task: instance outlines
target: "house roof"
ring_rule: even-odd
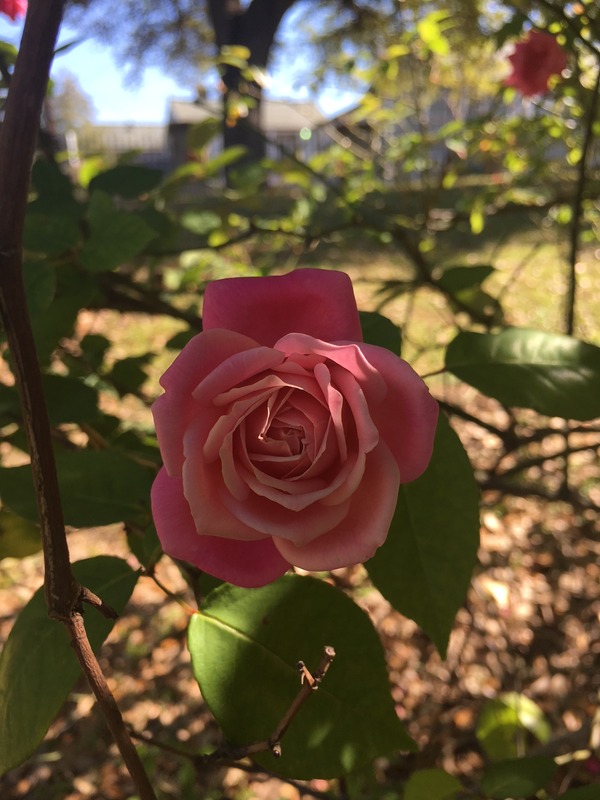
[[[325,123],[327,119],[313,103],[300,103],[282,100],[263,99],[261,105],[261,114],[264,133],[287,132],[296,132],[304,128],[312,130]],[[170,104],[169,115],[169,124],[197,124],[211,117],[221,117],[221,104],[217,101],[204,100],[200,102],[191,102],[172,100]]]

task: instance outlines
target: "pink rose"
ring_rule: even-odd
[[[0,11],[8,16],[13,20],[15,20],[20,16],[24,16],[27,11],[27,0],[0,0]]]
[[[537,30],[532,30],[528,34],[526,39],[516,44],[513,54],[508,57],[514,71],[505,80],[505,85],[514,87],[526,97],[544,93],[548,86],[548,80],[553,75],[559,75],[566,66],[567,62],[567,55],[554,36],[545,32]]]
[[[364,344],[350,278],[343,273],[306,269],[279,277],[223,279],[208,285],[203,314],[204,331],[191,340],[160,379],[165,392],[152,406],[163,464],[152,488],[152,511],[164,551],[219,578],[244,587],[261,586],[278,578],[293,565],[309,570],[328,570],[365,561],[385,541],[396,505],[399,483],[415,480],[426,469],[431,455],[438,408],[423,382],[407,363],[383,348]]]

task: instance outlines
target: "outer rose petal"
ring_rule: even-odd
[[[303,569],[316,571],[329,570],[356,564],[368,560],[383,543],[387,537],[391,521],[395,510],[399,485],[399,474],[393,455],[384,443],[380,443],[372,453],[368,454],[364,478],[352,498],[350,511],[341,523],[305,546],[299,547],[284,539],[275,538],[274,542],[279,551],[290,563]]]
[[[371,404],[369,408],[373,420],[380,433],[381,440],[387,444],[396,459],[400,472],[400,479],[403,484],[416,479],[424,472],[431,458],[439,408],[437,403],[430,394],[426,385],[409,364],[384,348],[361,343],[360,348],[367,359],[387,384],[388,392],[382,404]],[[368,386],[364,392],[368,398]]]
[[[205,331],[215,328],[224,328],[250,336],[263,345],[272,346],[282,337],[294,331],[328,341],[342,340],[362,341],[362,333],[350,278],[344,273],[314,269],[302,269],[280,276],[253,278],[235,278],[219,280],[209,284],[206,290],[203,311],[203,326]]]
[[[247,542],[198,535],[183,493],[181,478],[170,478],[163,467],[159,472],[154,482],[151,495],[152,511],[158,535],[164,550],[168,555],[192,563],[200,569],[218,578],[246,588],[262,586],[275,580],[286,572],[290,566],[280,554],[270,538]]]
[[[167,391],[155,401],[152,408],[159,445],[165,466],[170,475],[180,475],[183,463],[183,434],[196,413],[198,408],[192,397],[192,392],[200,382],[224,361],[232,356],[244,351],[251,350],[258,346],[254,340],[231,331],[215,330],[199,334],[191,339],[160,379],[161,384]]]

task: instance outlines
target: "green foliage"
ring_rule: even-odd
[[[531,734],[540,742],[544,743],[549,739],[550,728],[540,707],[527,696],[514,692],[501,694],[497,699],[488,701],[482,711],[476,727],[476,735],[487,755],[496,762],[516,758],[525,734]]]
[[[60,709],[80,674],[81,669],[62,625],[49,619],[43,593],[41,588],[23,609],[10,633],[0,656],[0,775],[4,773],[29,757],[41,741],[50,724]],[[122,559],[106,556],[99,556],[73,564],[73,571],[77,580],[101,597],[119,613],[123,611],[136,583],[137,576]],[[92,608],[85,613],[86,629],[92,647],[96,653],[114,625],[114,620],[109,620]]]
[[[416,621],[432,639],[440,653],[444,656],[456,612],[464,601],[475,562],[479,540],[479,494],[468,458],[460,440],[442,415],[439,420],[432,459],[426,472],[417,480],[401,486],[398,503],[387,540],[366,565],[369,574],[375,585],[397,610]]]
[[[462,331],[450,344],[446,352],[446,366],[449,371],[486,394],[509,406],[530,408],[543,414],[583,420],[589,420],[600,416],[600,348],[567,336],[511,327],[497,334],[480,334]]]
[[[80,253],[81,264],[92,272],[102,272],[111,270],[135,257],[156,235],[155,231],[148,225],[140,215],[119,210],[113,203],[109,195],[105,191],[96,190],[91,194],[88,216],[91,232]]]
[[[515,797],[529,797],[546,786],[556,771],[556,765],[553,759],[548,757],[529,757],[497,762],[487,767],[481,782],[481,787],[485,794],[494,800],[510,800]]]
[[[0,514],[0,560],[7,557],[14,558],[24,558],[41,550],[42,544],[39,527],[34,523],[21,517],[6,509],[1,509]]]
[[[325,583],[312,578],[289,575],[264,588],[249,591],[225,585],[210,594],[200,613],[192,618],[189,631],[189,645],[194,673],[206,701],[229,740],[238,746],[269,738],[300,689],[297,663],[301,659],[313,672],[319,663],[324,646],[333,646],[337,654],[320,688],[308,700],[284,737],[281,758],[275,760],[271,754],[257,756],[260,763],[280,774],[291,777],[334,777],[366,765],[377,755],[388,754],[397,749],[410,750],[414,745],[403,729],[394,711],[380,642],[366,615],[344,594]]]
[[[401,337],[401,329],[387,318],[380,314],[375,312],[364,312],[360,311],[360,321],[364,339],[365,342],[383,347],[400,356],[402,339]]]
[[[403,800],[456,800],[462,788],[460,782],[454,777],[443,770],[435,768],[418,770],[412,773],[405,786]]]
[[[134,165],[123,164],[98,174],[89,182],[88,189],[93,197],[95,192],[102,192],[109,195],[115,195],[125,198],[137,198],[156,189],[162,180],[162,171]]]
[[[65,524],[77,527],[90,527],[124,521],[146,521],[148,515],[149,493],[154,472],[115,450],[98,451],[88,450],[57,452],[57,467],[60,487],[64,502]],[[0,468],[0,482],[3,503],[26,519],[38,520],[30,466]]]

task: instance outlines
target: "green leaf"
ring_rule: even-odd
[[[225,584],[210,594],[201,613],[193,616],[189,627],[189,645],[194,673],[207,704],[231,743],[242,745],[269,738],[301,688],[296,663],[302,659],[310,670],[317,669],[324,646],[333,646],[338,654],[318,690],[307,700],[283,738],[281,759],[262,753],[256,760],[279,774],[297,778],[331,778],[355,769],[397,749],[410,749],[414,746],[395,714],[381,644],[367,616],[345,594],[314,578],[288,575],[268,586],[250,591]]]
[[[78,678],[81,670],[62,624],[49,619],[43,589],[39,589],[20,613],[0,654],[0,775],[11,769],[31,755],[42,740],[50,724],[59,711]],[[79,583],[89,588],[120,614],[130,597],[138,577],[122,559],[106,556],[99,556],[73,564],[73,571]],[[114,620],[107,619],[94,609],[87,607],[85,615],[86,628],[92,648],[97,652],[114,625]]]
[[[148,193],[158,187],[162,180],[163,174],[161,170],[134,165],[121,165],[95,175],[90,182],[88,187],[90,192],[100,191],[110,195],[118,195],[124,198],[132,199]]]
[[[97,290],[96,285],[91,276],[82,270],[64,265],[57,272],[58,283],[55,296],[48,308],[37,316],[32,318],[32,324],[39,359],[41,363],[46,363],[62,338],[67,337],[72,334],[75,321],[81,308],[86,307],[92,300]]]
[[[129,357],[120,360],[115,363],[110,373],[105,376],[113,385],[122,396],[128,393],[136,394],[139,390],[142,384],[148,379],[148,374],[141,368],[147,365],[154,354],[147,353],[142,355]]]
[[[479,537],[479,494],[470,463],[459,439],[443,415],[439,418],[432,459],[426,472],[416,481],[401,486],[396,510],[386,542],[365,565],[374,584],[396,609],[417,622],[431,638],[443,656],[457,611],[464,601],[476,559]]]
[[[82,265],[93,272],[107,271],[127,262],[139,254],[150,241],[156,236],[156,232],[137,214],[116,209],[107,193],[97,190],[91,195],[89,211],[89,220],[91,228],[91,235],[82,248],[80,258]]]
[[[81,450],[56,453],[57,468],[66,524],[78,527],[89,527],[110,524],[115,522],[139,520],[146,522],[149,515],[149,493],[153,478],[153,471],[139,465],[121,453],[114,451]],[[18,514],[33,521],[38,519],[30,465],[0,469],[0,484],[3,502]]]
[[[495,271],[494,267],[487,265],[475,265],[471,266],[456,266],[446,268],[437,281],[437,285],[446,291],[451,292],[457,292],[479,286]]]
[[[550,729],[543,713],[539,706],[526,696],[515,692],[505,693],[494,699],[487,702],[483,708],[476,727],[476,735],[487,755],[492,759],[497,761],[515,758],[518,752],[518,745],[517,740],[520,733],[529,732],[539,741],[543,743],[549,739]]]
[[[24,558],[37,552],[43,547],[39,526],[3,508],[0,512],[0,559],[8,557],[15,558]]]
[[[364,341],[370,344],[386,348],[397,355],[401,352],[402,337],[400,328],[393,323],[386,317],[376,312],[366,312],[359,312]]]
[[[145,528],[141,528],[136,526],[128,526],[127,531],[127,536],[128,544],[132,552],[141,564],[147,569],[155,565],[161,557],[163,553],[154,525],[151,524]]]
[[[79,226],[76,220],[65,214],[36,213],[30,207],[26,216],[23,237],[23,246],[25,250],[52,256],[57,256],[75,246],[79,240],[80,236]]]
[[[588,421],[600,416],[600,348],[568,336],[516,328],[508,328],[497,334],[482,334],[462,332],[450,343],[446,355],[446,368],[462,380],[506,405],[530,408],[542,414]]]
[[[417,23],[417,31],[419,36],[423,42],[432,52],[442,56],[447,55],[450,51],[449,40],[445,37],[441,23],[448,19],[448,12],[441,10],[429,12],[422,20]]]
[[[201,150],[221,132],[223,125],[221,120],[214,118],[207,118],[201,122],[193,125],[188,130],[186,136],[186,144],[189,149],[196,150]]]
[[[197,211],[191,210],[184,213],[180,220],[180,224],[187,230],[199,235],[205,235],[216,229],[220,228],[223,223],[220,216],[209,210]]]
[[[495,800],[510,800],[516,797],[529,797],[544,787],[550,780],[556,771],[557,767],[552,757],[529,757],[498,762],[487,767],[481,781],[481,787],[484,793]]]
[[[557,800],[598,800],[599,797],[598,788],[590,785],[590,786],[581,787],[569,790],[560,796]]]
[[[23,265],[23,278],[30,316],[34,318],[45,311],[50,306],[55,295],[57,283],[56,272],[52,264],[45,261],[25,261]]]
[[[49,418],[52,425],[58,425],[63,423],[91,421],[99,415],[98,405],[98,396],[96,390],[84,384],[75,378],[58,375],[50,374],[42,377]],[[18,392],[14,387],[7,387],[0,384],[0,412],[13,419],[20,420],[22,415]]]
[[[412,773],[406,784],[403,799],[408,800],[454,800],[462,789],[460,782],[450,774],[441,769],[432,768],[419,770]]]

